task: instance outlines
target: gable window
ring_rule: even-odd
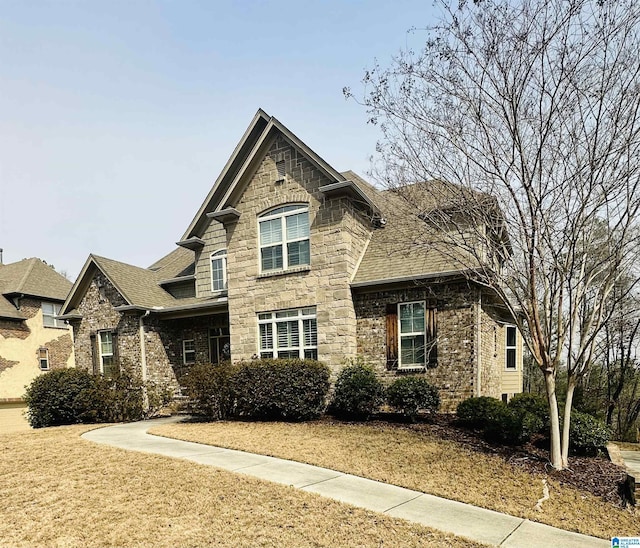
[[[284,270],[298,266],[310,264],[309,221],[309,213],[307,204],[298,204],[279,207],[260,216],[259,221],[260,258],[261,272]]]
[[[227,289],[227,276],[226,272],[227,266],[227,256],[226,249],[223,249],[211,254],[211,273],[212,291],[222,291]]]
[[[191,364],[195,363],[196,353],[195,342],[192,338],[188,340],[183,340],[183,364]]]
[[[63,320],[60,320],[55,317],[60,313],[61,305],[59,304],[47,302],[42,302],[41,306],[43,317],[43,325],[47,327],[66,327]]]
[[[117,372],[117,366],[114,355],[114,339],[112,331],[101,331],[99,334],[99,348],[100,368],[100,372],[107,377],[112,376]]]
[[[388,343],[397,345],[398,350],[388,348],[388,358],[395,354],[398,369],[424,368],[437,365],[436,309],[427,309],[424,301],[414,301],[416,302],[401,303],[397,304],[397,321],[394,326],[387,322],[387,329],[392,332],[387,334]],[[397,333],[394,333],[395,325],[397,325]]]
[[[39,365],[40,370],[45,371],[49,370],[49,353],[47,347],[40,347],[38,351],[38,355]]]
[[[516,348],[517,332],[516,327],[508,325],[505,330],[506,338],[505,344],[506,352],[505,360],[506,369],[511,370],[516,370],[517,366],[517,346]]]
[[[315,306],[307,308],[287,310],[258,314],[258,318],[260,341],[260,358],[300,358],[317,359],[317,331],[316,310]]]

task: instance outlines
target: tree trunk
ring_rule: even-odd
[[[573,375],[568,377],[567,392],[564,410],[564,419],[562,433],[562,460],[563,468],[568,467],[568,457],[570,437],[569,430],[570,432],[570,424],[572,404],[575,389],[577,384],[577,380]]]
[[[554,371],[550,369],[543,370],[550,415],[550,460],[553,467],[558,470],[563,470],[563,465],[562,456],[558,406],[556,394],[556,385]]]

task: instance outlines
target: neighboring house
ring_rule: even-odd
[[[168,381],[177,387],[194,362],[219,362],[230,354],[234,362],[258,356],[316,358],[338,371],[347,359],[362,356],[387,379],[406,373],[425,374],[439,389],[446,409],[474,394],[507,398],[522,390],[522,342],[503,307],[492,305],[490,296],[464,276],[445,254],[419,244],[408,254],[402,238],[416,238],[429,229],[419,217],[405,214],[397,195],[375,189],[352,172],[339,173],[274,118],[259,110],[180,241],[176,250],[146,269],[90,255],[61,312],[74,328],[76,366],[100,373],[125,364],[136,367],[145,379]]]
[[[31,258],[9,264],[0,264],[0,402],[14,402],[21,401],[27,385],[42,372],[54,369],[74,366],[72,334],[70,328],[57,315],[72,286],[69,281],[40,259]]]

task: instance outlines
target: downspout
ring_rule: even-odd
[[[476,332],[476,365],[477,369],[476,374],[476,388],[475,392],[476,397],[480,397],[482,395],[481,391],[482,373],[482,362],[481,333],[482,335],[481,324],[482,298],[482,293],[479,289],[478,293],[478,297],[476,305],[476,326],[475,324]]]
[[[146,350],[144,326],[144,319],[150,314],[150,310],[147,310],[144,314],[140,316],[139,321],[140,352],[141,362],[141,376],[143,384],[142,391],[143,389],[143,407],[146,413],[149,408],[149,404],[146,384],[148,375],[147,371]]]

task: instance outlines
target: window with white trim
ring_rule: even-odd
[[[425,305],[425,301],[416,301],[418,302],[400,303],[398,306],[398,313],[400,348],[398,369],[406,368],[426,367],[426,338]]]
[[[38,351],[38,355],[39,365],[40,370],[45,371],[49,370],[49,353],[47,347],[40,347]]]
[[[222,291],[227,289],[227,253],[225,248],[211,254],[211,275],[212,291]]]
[[[195,343],[194,339],[182,340],[183,352],[183,364],[191,364],[195,363],[196,354]]]
[[[117,370],[117,366],[115,362],[113,343],[113,333],[110,331],[100,331],[99,336],[100,372],[106,376],[112,376]]]
[[[316,307],[303,308],[258,314],[259,333],[260,339],[259,346],[260,358],[300,358],[317,359],[317,330]]]
[[[505,344],[506,351],[505,362],[506,369],[511,370],[517,370],[517,330],[515,326],[509,325],[505,327],[505,333],[506,337]]]
[[[293,204],[279,207],[259,216],[259,235],[261,272],[277,271],[310,264],[309,219],[308,204]]]
[[[42,302],[41,306],[43,317],[43,325],[46,327],[66,327],[63,320],[56,319],[56,316],[60,313],[61,305],[56,303],[46,302]]]

